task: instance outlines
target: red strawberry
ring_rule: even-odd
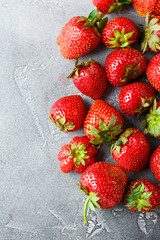
[[[150,133],[153,137],[160,138],[160,102],[157,103],[157,102],[155,98],[153,105],[150,109],[150,111],[146,116],[145,120],[143,121],[141,125],[145,128],[144,132],[145,134]]]
[[[112,156],[117,163],[123,168],[127,171],[132,172],[136,172],[140,171],[145,167],[148,162],[150,154],[150,145],[148,140],[144,134],[139,130],[134,128],[128,128],[128,129],[124,131],[116,142],[112,145],[111,150]]]
[[[81,127],[84,121],[85,116],[87,111],[86,110],[82,97],[78,95],[69,95],[71,96],[66,96],[61,98],[54,103],[50,111],[50,116],[49,116],[52,122],[62,131],[67,132],[71,132],[75,131]]]
[[[104,162],[97,162],[88,167],[83,173],[80,180],[80,188],[84,193],[88,195],[88,197],[85,203],[84,208],[84,220],[87,225],[87,221],[86,212],[88,203],[91,210],[95,210],[95,208],[99,208],[106,209],[111,208],[118,204],[121,200],[123,196],[123,194],[127,184],[127,175],[125,171],[120,167],[116,165],[111,164]]]
[[[154,176],[155,174],[155,176],[160,183],[160,145],[153,153],[151,156],[150,161],[150,168],[153,174]]]
[[[112,12],[116,11],[120,12],[122,8],[122,7],[124,4],[128,4],[131,3],[131,0],[92,0],[94,6],[96,6],[100,12],[102,12],[104,14],[112,13]]]
[[[146,19],[146,25],[144,27],[144,38],[141,44],[141,49],[143,52],[143,53],[149,50],[153,52],[160,52],[160,16],[155,17],[151,17],[149,18],[147,14]]]
[[[118,87],[122,87],[126,85],[134,79],[141,75],[145,70],[146,69],[147,61],[144,55],[137,50],[129,48],[124,48],[120,49],[117,49],[112,52],[107,56],[105,65],[108,81],[114,86]]]
[[[82,16],[82,17],[78,16],[71,18],[65,25],[60,32],[58,36],[56,41],[60,48],[60,51],[63,57],[67,59],[73,59],[78,58],[84,55],[85,55],[95,49],[99,44],[101,40],[101,34],[99,30],[99,29],[103,29],[107,21],[107,18],[102,19],[104,15],[98,13],[97,8],[90,13],[90,14],[88,18]]]
[[[70,78],[71,76],[75,85],[79,90],[79,91],[95,100],[100,99],[103,95],[106,90],[108,85],[105,69],[97,62],[90,58],[88,61],[84,62],[83,62],[78,65],[78,59],[76,59],[75,67],[73,71],[69,76]]]
[[[131,46],[137,40],[138,36],[138,30],[134,22],[131,20],[125,17],[117,17],[110,21],[103,30],[102,34],[102,38],[103,42],[107,47],[112,48],[121,48]]]
[[[160,54],[158,54],[152,58],[147,67],[146,72],[147,77],[152,86],[159,91],[160,91]]]
[[[147,14],[156,16],[160,15],[160,0],[146,0],[148,1],[144,0],[132,0],[133,5],[135,9],[140,16],[145,17]]]
[[[130,211],[145,212],[150,212],[160,206],[160,187],[159,187],[148,180],[144,179],[138,179],[133,181],[132,181],[126,190],[124,199],[127,207]]]
[[[97,147],[90,144],[90,143],[89,139],[85,136],[81,137],[74,137],[69,144],[62,146],[62,147],[58,155],[58,159],[61,161],[60,164],[60,168],[62,172],[67,173],[73,170],[78,173],[82,173],[87,167],[97,161],[95,157],[97,154]]]
[[[129,116],[134,116],[138,115],[139,118],[140,114],[148,110],[148,109],[151,105],[153,102],[155,97],[155,93],[151,86],[148,85],[144,83],[138,82],[134,82],[136,83],[132,83],[125,86],[120,90],[119,97],[119,105],[123,113]]]
[[[124,124],[124,120],[123,117],[119,111],[114,107],[108,103],[102,100],[96,100],[92,105],[85,119],[84,124],[84,131],[88,138],[91,139],[91,143],[96,145],[100,145],[104,142],[108,142],[111,143],[115,140],[117,135],[118,135],[122,132]]]

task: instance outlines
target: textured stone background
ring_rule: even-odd
[[[123,202],[112,209],[93,212],[89,211],[89,226],[83,226],[83,205],[85,198],[75,185],[79,180],[80,176],[73,173],[64,175],[60,172],[57,155],[62,145],[67,143],[76,135],[83,135],[83,129],[70,134],[66,134],[61,132],[53,126],[48,117],[50,108],[55,101],[64,95],[80,94],[73,84],[71,79],[66,78],[74,66],[74,61],[65,59],[61,56],[56,42],[56,38],[61,28],[72,16],[81,15],[87,16],[93,8],[91,0],[0,0],[0,73],[1,77],[0,100],[1,107],[0,122],[0,173],[0,240],[82,240],[86,239],[107,240],[132,240],[147,239],[158,240],[160,232],[160,209],[148,214],[142,213],[133,213],[127,210]],[[109,19],[122,15],[134,20],[141,32],[143,28],[137,24],[144,23],[130,4],[119,14],[111,14]],[[96,50],[80,60],[85,60],[92,56],[104,66],[106,56],[111,51],[101,44]],[[118,101],[119,88],[114,88],[110,86],[103,99],[119,108]],[[129,180],[140,178],[146,178],[158,184],[158,182],[148,168],[137,174],[129,174]],[[115,163],[110,155],[108,146],[104,146],[99,152],[98,159],[112,163]],[[142,117],[139,122],[133,118],[125,117],[127,126],[139,127]],[[149,137],[152,147],[152,151],[159,146],[160,141]],[[92,100],[87,97],[83,96],[87,107],[91,106]],[[152,58],[155,54],[146,53],[148,60]],[[138,80],[146,81],[145,75]],[[135,48],[140,50],[140,45],[136,44]]]

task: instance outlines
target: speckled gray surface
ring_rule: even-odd
[[[0,74],[1,78],[0,99],[1,108],[0,121],[0,173],[0,240],[82,240],[86,239],[105,240],[144,240],[149,239],[158,240],[160,232],[160,209],[150,213],[132,213],[125,208],[123,202],[111,209],[93,212],[89,211],[89,225],[84,227],[83,218],[83,209],[84,197],[75,184],[79,181],[80,176],[73,173],[66,175],[60,172],[57,155],[62,145],[67,143],[76,135],[80,136],[84,134],[82,128],[76,132],[68,134],[61,132],[53,126],[48,117],[50,108],[54,102],[62,96],[79,93],[73,84],[71,79],[66,78],[74,66],[74,61],[65,59],[61,56],[56,42],[56,38],[61,28],[72,16],[81,15],[87,16],[93,8],[91,0],[0,0]],[[106,56],[111,51],[101,44],[97,49],[81,59],[85,60],[92,56],[104,66]],[[109,19],[122,15],[134,20],[136,24],[143,23],[143,19],[139,17],[131,5],[126,7],[121,14],[111,14]],[[119,109],[118,98],[119,88],[109,87],[103,99],[114,105]],[[146,178],[158,184],[158,182],[147,168],[137,174],[129,174],[129,180],[139,178]],[[114,163],[107,146],[102,146],[97,159]],[[139,122],[133,118],[125,117],[127,126],[139,127],[142,117]],[[159,145],[160,141],[149,137],[152,147],[152,151]],[[83,96],[85,103],[88,108],[93,101],[87,97]],[[154,54],[146,53],[148,60],[152,58]],[[146,75],[139,80],[146,81]],[[140,49],[138,43],[135,48]],[[138,26],[141,33],[142,27]]]

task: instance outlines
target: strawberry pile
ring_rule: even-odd
[[[67,59],[75,59],[75,65],[73,70],[68,77],[72,78],[74,84],[81,93],[93,99],[93,103],[88,111],[82,98],[80,95],[73,95],[65,96],[57,100],[51,108],[49,117],[56,127],[65,133],[74,132],[83,126],[85,135],[80,137],[76,136],[68,143],[60,148],[58,155],[61,172],[68,173],[73,170],[77,173],[82,174],[78,186],[87,196],[84,208],[84,222],[88,224],[87,217],[87,209],[88,205],[93,211],[97,208],[106,209],[111,208],[118,204],[124,197],[124,202],[127,208],[131,211],[142,211],[149,212],[160,206],[160,187],[146,179],[136,179],[128,184],[128,177],[127,172],[139,172],[148,166],[155,177],[160,183],[160,146],[152,153],[149,141],[146,135],[147,133],[160,140],[160,102],[157,101],[155,89],[160,92],[160,54],[155,55],[148,64],[144,53],[148,50],[156,53],[160,51],[160,0],[152,1],[145,3],[145,0],[132,0],[133,5],[139,15],[146,18],[144,29],[144,37],[141,44],[141,48],[143,53],[130,47],[138,40],[138,32],[137,27],[133,21],[124,17],[117,17],[108,23],[108,19],[104,14],[110,14],[115,11],[120,11],[124,5],[131,3],[131,0],[91,0],[96,8],[90,13],[88,17],[82,16],[76,16],[71,18],[65,25],[60,32],[57,38],[57,44],[59,45],[62,56]],[[114,50],[106,57],[105,64],[105,69],[95,60],[91,58],[84,62],[79,62],[79,58],[89,53],[101,43]],[[121,87],[119,95],[119,106],[122,113],[105,101],[101,99],[104,95],[109,84],[115,87]],[[124,129],[125,115],[136,118],[138,118],[146,112],[146,116],[141,125],[144,127],[144,132],[132,127]],[[115,161],[115,165],[106,162],[98,161],[96,155],[103,144],[110,145],[111,155]],[[151,86],[146,83],[135,82],[138,77],[145,73]]]

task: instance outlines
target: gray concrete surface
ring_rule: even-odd
[[[61,28],[72,16],[81,15],[87,16],[93,8],[91,0],[0,0],[0,77],[1,81],[0,94],[0,156],[0,240],[82,240],[86,239],[107,240],[143,240],[147,239],[158,240],[160,232],[160,209],[148,214],[129,212],[122,203],[112,209],[93,212],[89,211],[89,226],[83,226],[83,204],[85,198],[75,185],[79,180],[80,176],[73,173],[64,175],[60,170],[57,155],[62,145],[67,143],[76,135],[84,135],[83,128],[69,135],[58,131],[48,118],[50,108],[55,101],[63,96],[71,94],[80,94],[74,86],[71,79],[66,78],[74,66],[74,60],[67,60],[62,57],[56,44],[56,38]],[[92,56],[104,66],[106,56],[111,51],[101,44],[97,49],[81,59],[85,60]],[[125,8],[121,14],[111,14],[109,19],[122,15],[134,20],[141,32],[143,28],[137,24],[144,22],[130,5]],[[119,88],[109,87],[103,99],[114,105],[119,109],[118,98]],[[148,168],[137,174],[129,174],[129,180],[140,178],[146,178],[158,184],[158,182]],[[99,152],[98,159],[114,163],[110,155],[108,146],[104,146]],[[142,117],[139,121],[125,116],[127,126],[139,127]],[[160,141],[149,137],[153,151],[159,145]],[[83,96],[85,102],[88,109],[93,101],[87,97]],[[155,54],[146,53],[148,60],[152,58]],[[146,75],[138,79],[146,82]],[[140,45],[136,44],[135,48],[140,50]]]

